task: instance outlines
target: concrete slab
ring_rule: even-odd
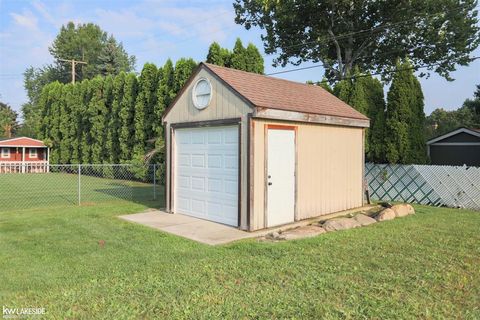
[[[358,212],[367,212],[380,206],[369,205],[363,207],[347,210],[326,215],[307,219],[276,227],[250,232],[243,231],[236,228],[206,220],[201,219],[180,214],[169,214],[160,210],[154,210],[135,214],[119,216],[121,219],[151,227],[166,232],[206,244],[213,245],[224,244],[242,239],[262,237],[273,232],[282,232],[296,228],[310,225],[336,217],[345,216]]]
[[[165,212],[156,210],[142,213],[120,216],[120,218],[128,221],[137,223],[179,236],[210,245],[214,245],[223,244],[242,239],[257,237],[257,233],[251,233],[240,230],[236,228],[205,220],[192,217],[180,214],[169,214]]]

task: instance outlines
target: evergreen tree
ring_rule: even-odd
[[[140,84],[140,90],[138,99],[141,99],[144,104],[145,120],[145,128],[144,135],[147,140],[153,139],[154,135],[154,128],[156,120],[155,115],[155,110],[157,102],[157,95],[158,81],[159,72],[157,68],[154,64],[150,64],[146,63],[144,67],[142,72],[143,80]]]
[[[135,106],[138,88],[137,77],[133,74],[127,74],[125,80],[123,97],[121,101],[119,118],[120,116],[120,132],[119,136],[120,156],[121,162],[131,160],[134,143],[134,138],[135,128],[134,124]]]
[[[81,163],[86,164],[92,163],[92,145],[93,141],[91,127],[92,129],[92,119],[94,115],[92,112],[95,111],[90,108],[90,103],[93,95],[92,80],[85,80],[81,82],[82,90],[81,101],[83,108],[83,114],[81,118],[81,131],[80,141]]]
[[[0,138],[5,137],[9,138],[12,134],[15,134],[15,132],[18,128],[18,124],[17,119],[18,114],[7,104],[2,102],[0,102]]]
[[[124,90],[126,74],[125,72],[122,72],[114,78],[113,87],[113,98],[111,111],[107,130],[106,153],[108,157],[108,162],[114,164],[119,163],[120,153],[120,143],[119,138],[121,127],[121,121],[120,117],[121,105],[124,95]]]
[[[99,76],[91,80],[90,84],[92,92],[92,97],[88,105],[91,125],[90,131],[92,144],[91,147],[91,163],[98,164],[103,162],[102,160],[105,147],[104,142],[105,144],[106,117],[107,115],[106,98],[104,94],[105,86],[105,79]]]
[[[208,63],[215,64],[215,65],[228,67],[230,66],[230,62],[231,54],[228,49],[222,48],[217,42],[213,42],[210,46],[206,61]]]
[[[174,91],[175,95],[181,90],[184,85],[191,75],[194,69],[196,68],[197,64],[193,59],[189,58],[190,59],[182,58],[177,61],[175,65],[174,76]]]
[[[317,85],[321,87],[330,93],[334,94],[333,93],[333,90],[331,86],[329,84],[327,79],[325,78],[327,77],[323,77],[322,81],[318,82],[317,81]]]
[[[411,118],[411,110],[410,106],[411,98],[411,82],[412,70],[403,70],[408,63],[402,63],[398,60],[396,69],[398,70],[394,75],[390,88],[387,95],[386,122],[386,138],[385,136],[386,160],[390,163],[409,163],[410,146],[409,125]]]
[[[71,134],[72,118],[72,108],[74,103],[73,99],[74,99],[73,93],[74,85],[72,84],[62,85],[62,104],[60,108],[60,123],[59,121],[60,130],[59,128],[61,139],[59,143],[60,154],[59,163],[64,164],[70,163],[72,156],[72,138]]]
[[[54,164],[60,163],[61,155],[61,147],[60,143],[62,139],[61,129],[60,126],[62,114],[62,108],[63,102],[62,93],[63,85],[58,82],[54,82],[51,89],[49,96],[51,98],[50,113],[49,134],[48,138],[51,142],[51,147],[50,162]]]
[[[257,47],[251,43],[249,43],[245,51],[245,57],[246,67],[245,71],[261,74],[265,73],[264,72],[264,60]]]
[[[134,156],[132,157],[139,159],[143,158],[146,150],[146,141],[151,131],[152,122],[150,121],[154,106],[156,101],[155,100],[157,80],[157,68],[152,64],[147,63],[142,70],[138,83],[138,95],[136,101],[134,119],[134,126],[135,130],[134,137],[134,150],[133,148]]]
[[[381,163],[386,162],[385,155],[385,104],[383,86],[379,80],[370,76],[365,77],[365,91],[367,95],[368,107],[367,115],[370,119],[370,127],[368,130],[367,138],[369,146],[367,153],[367,160],[372,162]]]
[[[81,152],[80,148],[81,138],[81,123],[83,115],[83,106],[82,101],[83,97],[82,95],[83,83],[77,83],[73,88],[72,92],[71,115],[71,125],[70,129],[71,143],[71,147],[72,153],[70,162],[74,164],[81,163]]]
[[[230,67],[235,69],[247,71],[247,57],[246,50],[244,47],[240,38],[237,38],[233,49],[233,53],[231,59],[231,63]]]
[[[352,90],[352,80],[350,79],[346,79],[337,82],[334,87],[333,90],[334,95],[343,101],[347,103],[349,103]]]
[[[411,118],[409,122],[410,126],[409,131],[409,143],[410,147],[409,158],[409,163],[419,164],[423,164],[427,162],[425,129],[426,117],[424,111],[424,95],[420,83],[413,73],[413,70],[410,70],[410,111]],[[411,67],[411,65],[408,61],[404,64],[406,68]]]
[[[51,105],[52,101],[51,94],[52,88],[53,90],[54,83],[46,85],[42,88],[42,91],[38,99],[39,111],[40,109],[39,116],[39,121],[38,125],[39,131],[38,135],[40,140],[46,140],[50,138],[50,130],[51,126],[50,124],[52,117]]]

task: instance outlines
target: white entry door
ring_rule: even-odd
[[[279,129],[268,129],[267,158],[267,227],[275,226],[292,222],[294,221],[295,199],[295,131]]]
[[[211,127],[176,129],[175,133],[174,196],[174,212],[188,215],[238,227],[238,166],[239,162],[238,145],[238,126],[223,126],[221,127]]]

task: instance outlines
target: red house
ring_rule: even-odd
[[[0,139],[0,173],[41,173],[49,171],[49,149],[42,141],[26,137],[19,137],[15,138]]]

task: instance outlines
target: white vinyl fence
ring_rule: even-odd
[[[400,201],[430,205],[480,210],[480,167],[417,165],[402,165],[380,164],[367,163],[365,169],[365,173],[371,198],[375,200],[392,201]]]

